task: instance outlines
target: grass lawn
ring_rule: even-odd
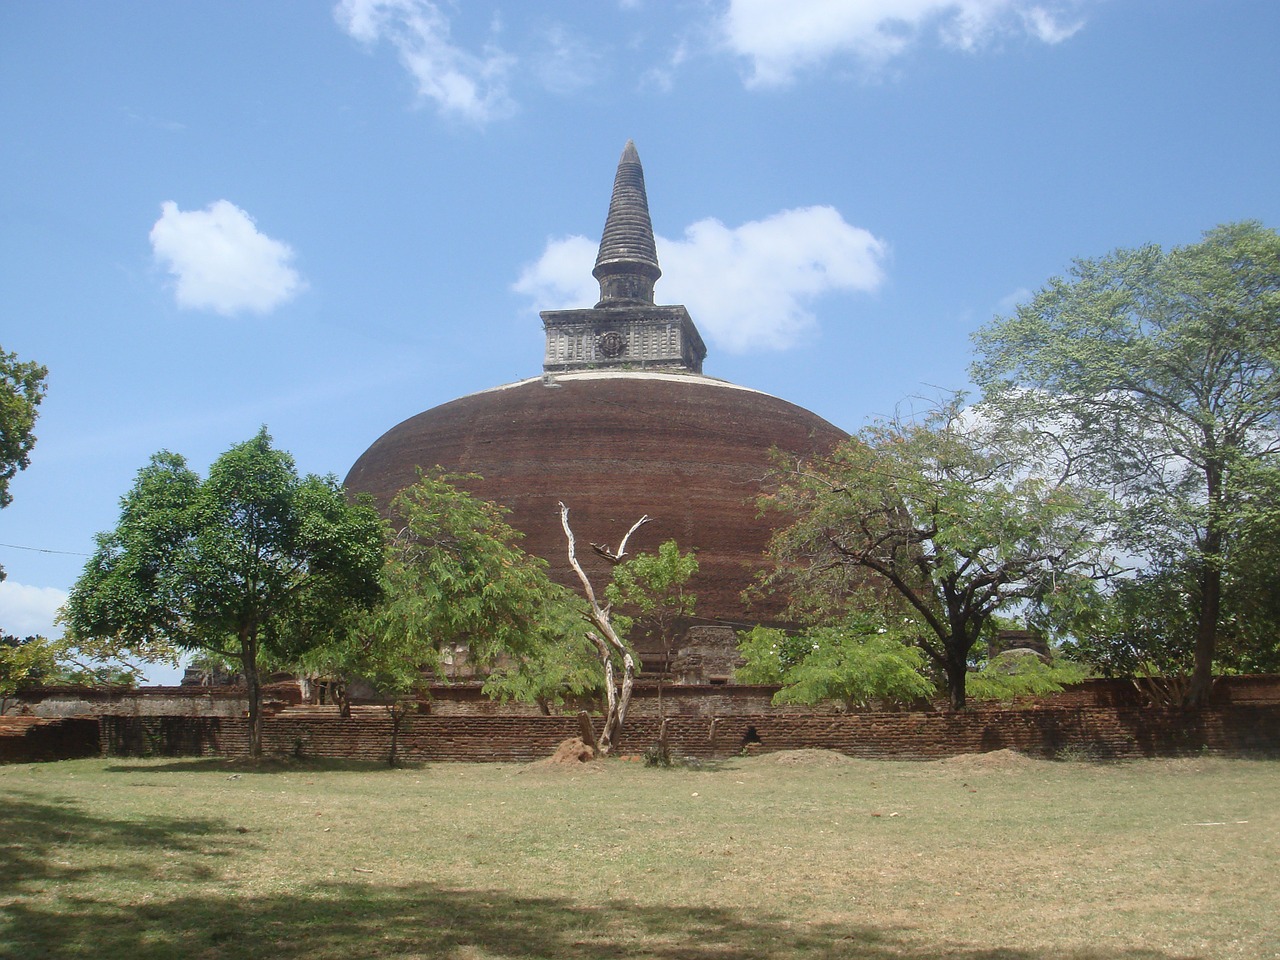
[[[1045,960],[1052,958],[1262,958],[1280,955],[1280,762],[1204,759],[1101,764],[1036,762],[1005,753],[933,763],[873,762],[802,752],[746,758],[699,769],[658,770],[618,759],[589,769],[446,764],[404,770],[334,765],[249,766],[218,760],[92,760],[0,767],[0,957],[167,958],[571,958],[807,958]]]

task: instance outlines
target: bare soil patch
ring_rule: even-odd
[[[596,762],[593,749],[580,738],[574,737],[561,742],[554,753],[550,756],[531,763],[522,768],[522,771],[561,771],[580,772],[588,770],[594,772],[602,768],[604,764]]]
[[[1007,748],[988,752],[964,754],[936,761],[939,765],[962,770],[987,770],[1022,769],[1049,762],[1030,757],[1011,749]]]
[[[807,766],[828,767],[842,765],[854,762],[854,758],[835,750],[811,748],[772,752],[760,755],[756,762],[767,765],[792,766]]]

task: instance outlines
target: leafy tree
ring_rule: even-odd
[[[47,367],[28,361],[20,361],[15,353],[9,353],[0,348],[0,509],[6,506],[13,500],[8,487],[15,474],[29,465],[29,454],[36,439],[32,432],[37,416],[37,409],[46,391]],[[0,566],[0,581],[5,578],[4,569]]]
[[[1173,567],[1148,570],[1118,583],[1100,602],[1077,617],[1063,646],[1069,656],[1090,664],[1107,677],[1132,678],[1150,702],[1169,706],[1187,702],[1190,686],[1189,665],[1193,663],[1196,646],[1199,579],[1194,569]],[[1256,554],[1250,564],[1231,563],[1224,581],[1222,611],[1215,664],[1218,671],[1233,673],[1272,673],[1280,669],[1280,647],[1277,643],[1276,623],[1280,623],[1280,565]]]
[[[543,714],[550,714],[553,707],[561,706],[570,698],[594,696],[602,692],[602,676],[593,645],[586,635],[587,625],[580,602],[559,584],[551,584],[545,619],[540,625],[540,639],[535,645],[508,655],[487,675],[482,689],[485,695],[497,700],[536,703]]]
[[[1063,657],[1056,657],[1048,663],[1032,651],[1007,651],[983,663],[979,669],[970,672],[967,682],[970,696],[975,699],[1007,701],[1026,696],[1041,696],[1059,692],[1067,685],[1081,682],[1091,676],[1089,668]]]
[[[20,638],[6,634],[0,637],[0,699],[24,687],[57,685],[134,687],[143,679],[141,662],[113,658],[114,662],[104,662],[101,658],[72,647],[65,638],[52,639],[37,635]]]
[[[546,562],[524,552],[517,543],[523,536],[505,521],[506,509],[468,494],[457,484],[477,478],[434,470],[420,472],[418,481],[393,499],[390,514],[395,530],[382,574],[382,600],[369,611],[356,614],[301,662],[307,669],[342,680],[359,676],[388,698],[394,728],[390,762],[395,763],[395,736],[402,722],[414,712],[431,679],[447,675],[449,661],[464,655],[473,668],[488,675],[485,692],[500,698],[528,700],[547,705],[589,688],[564,630],[580,632],[581,610],[567,590],[549,581]]]
[[[261,755],[260,664],[266,655],[291,662],[321,640],[349,607],[371,607],[381,595],[378,574],[383,562],[384,524],[370,505],[350,503],[334,477],[298,476],[291,455],[273,448],[265,429],[218,457],[203,481],[179,456],[165,451],[155,455],[122,500],[121,518],[115,530],[98,535],[96,551],[73,588],[64,613],[69,640],[79,646],[94,644],[145,651],[160,645],[237,660],[247,681],[252,754]]]
[[[928,665],[923,651],[888,630],[882,619],[864,614],[851,617],[836,627],[817,627],[797,633],[759,626],[741,635],[740,651],[746,662],[735,674],[740,682],[783,685],[774,698],[775,703],[813,704],[831,700],[841,702],[848,709],[865,706],[875,699],[908,701],[933,694],[935,685],[924,675]]]
[[[761,502],[792,519],[773,536],[769,549],[775,568],[769,584],[790,590],[794,612],[814,620],[878,606],[909,622],[903,625],[945,679],[952,708],[964,707],[969,656],[995,612],[1029,603],[1045,609],[1066,607],[1082,594],[1077,585],[1108,570],[1108,564],[1094,533],[1101,504],[1097,497],[1058,478],[1046,479],[1033,471],[1043,457],[1044,436],[1010,431],[999,434],[966,420],[959,397],[912,422],[876,422],[839,446],[827,458],[780,464],[774,475],[776,490]]]
[[[646,629],[660,639],[665,651],[670,649],[680,625],[694,614],[697,597],[689,591],[689,580],[698,573],[698,562],[693,551],[682,554],[676,540],[669,540],[660,545],[657,553],[642,553],[614,567],[612,581],[605,589],[607,599],[629,617],[633,625]]]
[[[545,561],[527,554],[517,545],[523,535],[505,521],[506,508],[467,494],[456,483],[479,478],[448,474],[438,469],[421,473],[417,483],[401,492],[392,503],[392,523],[397,531],[390,548],[385,602],[372,612],[374,633],[416,653],[418,666],[440,674],[445,652],[464,647],[468,660],[482,668],[492,667],[505,657],[537,646],[550,597],[561,597],[549,580]]]
[[[4,713],[8,699],[20,690],[46,682],[58,673],[60,652],[57,644],[41,636],[30,636],[23,638],[8,635],[0,636],[0,716]]]
[[[978,333],[974,376],[985,392],[985,406],[1007,422],[1040,423],[1058,434],[1072,470],[1090,482],[1109,486],[1128,509],[1123,542],[1153,570],[1181,570],[1193,577],[1194,664],[1186,702],[1202,703],[1210,691],[1233,555],[1250,527],[1264,524],[1272,541],[1280,534],[1280,522],[1258,489],[1274,488],[1280,438],[1280,236],[1255,221],[1218,226],[1196,244],[1164,250],[1156,246],[1118,250],[1098,259],[1077,261],[1067,277],[1054,278],[1012,316],[999,318]]]

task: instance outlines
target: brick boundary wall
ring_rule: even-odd
[[[1280,756],[1280,704],[1227,704],[1195,711],[1113,707],[977,709],[956,713],[921,712],[861,713],[837,716],[741,715],[717,718],[676,716],[668,719],[668,738],[673,754],[704,759],[726,758],[747,752],[811,748],[828,749],[867,759],[927,760],[1008,748],[1039,757],[1073,755],[1101,759],[1197,755]],[[404,762],[457,761],[529,762],[550,755],[562,740],[578,735],[578,720],[572,716],[452,716],[418,715],[401,728],[397,753]],[[247,720],[222,717],[103,716],[100,720],[100,746],[104,755],[243,756],[248,753]],[[265,718],[264,753],[274,756],[385,761],[390,750],[391,719],[367,715],[345,720],[328,713],[309,716],[297,708],[285,716]],[[617,748],[621,754],[640,754],[657,739],[659,720],[652,716],[630,719]]]
[[[53,719],[30,717],[0,717],[0,763],[24,763],[98,756],[101,752],[100,726],[96,718],[84,717]]]

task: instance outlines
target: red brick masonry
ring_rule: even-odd
[[[677,716],[668,720],[668,739],[675,755],[708,759],[735,756],[746,750],[771,751],[804,748],[832,749],[861,758],[925,760],[1009,748],[1041,758],[1068,755],[1112,759],[1198,754],[1280,756],[1280,703],[1230,703],[1193,712],[1120,706],[978,709],[962,712],[894,712],[815,716],[764,714],[721,717]],[[413,717],[401,731],[398,752],[403,761],[529,761],[550,755],[560,741],[578,734],[578,720],[572,716],[419,716]],[[391,720],[372,707],[345,721],[324,708],[296,708],[266,721],[263,748],[271,755],[376,760],[387,758],[391,733]],[[104,716],[100,719],[102,751],[126,755],[244,755],[247,751],[247,721],[223,717]],[[658,718],[645,716],[629,721],[619,747],[623,754],[638,754],[657,740]]]

